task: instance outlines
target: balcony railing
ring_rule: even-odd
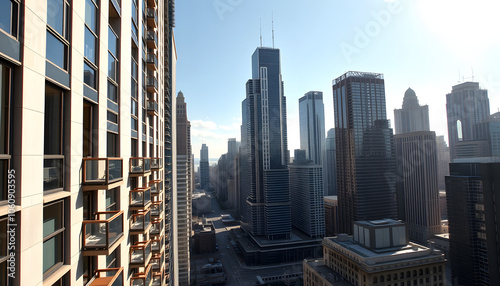
[[[156,272],[153,273],[152,282],[152,286],[161,286],[162,284],[162,280],[164,277],[164,271],[162,268],[162,271]]]
[[[162,234],[161,236],[157,236],[157,237],[151,240],[151,249],[153,253],[158,253],[162,252],[164,245],[164,237]]]
[[[133,190],[130,191],[130,197],[129,208],[133,210],[144,210],[148,208],[151,204],[151,192],[150,187],[144,187],[140,188],[137,188]]]
[[[149,183],[151,190],[151,192],[153,195],[161,193],[160,185],[161,181],[159,180],[152,180],[154,181],[150,181]]]
[[[136,234],[142,233],[141,234],[145,233],[150,229],[151,225],[150,209],[149,211],[149,209],[145,211],[140,211],[136,214],[132,214],[131,216],[130,223],[130,231]]]
[[[130,165],[129,172],[131,176],[145,176],[150,174],[151,170],[151,159],[147,157],[132,157],[134,158],[130,158]]]
[[[134,276],[131,277],[131,285],[134,286],[151,286],[152,280],[152,276],[151,265],[149,265],[149,266],[145,268],[143,272],[135,273]]]
[[[160,216],[163,211],[163,201],[155,201],[157,202],[153,202],[151,206],[151,215],[154,216]]]
[[[147,111],[149,115],[158,116],[158,104],[156,100],[148,100],[147,103]]]
[[[147,59],[147,65],[148,69],[155,71],[158,69],[158,59],[156,55],[157,54],[149,53],[147,55],[146,61]]]
[[[156,157],[152,157],[151,160],[151,169],[156,170],[154,169],[159,169],[163,168],[163,158]]]
[[[158,47],[158,41],[156,32],[152,30],[148,30],[147,32],[146,41],[147,39],[147,44],[148,48],[155,49],[159,48]]]
[[[110,189],[114,188],[123,183],[123,158],[83,158],[83,178],[82,183],[85,189],[89,190]]]
[[[164,256],[163,253],[156,253],[158,254],[154,254],[151,259],[150,264],[152,266],[152,270],[155,272],[157,272],[161,270],[163,265],[164,260]]]
[[[122,267],[120,268],[112,268],[96,270],[95,273],[95,277],[97,277],[93,280],[89,286],[124,286],[123,270],[124,268]]]
[[[155,28],[157,27],[158,19],[156,11],[156,9],[150,8],[148,8],[147,11],[147,23],[151,28]]]
[[[94,220],[83,220],[83,249],[84,255],[108,255],[119,245],[123,238],[123,211],[109,211],[105,212],[96,212]]]
[[[130,248],[130,267],[146,267],[149,263],[152,256],[151,249],[151,241],[149,240],[147,241],[139,242],[134,245],[133,244]]]
[[[163,219],[153,219],[151,223],[150,235],[159,235],[162,233],[163,229]]]
[[[147,91],[151,93],[157,93],[158,91],[158,81],[156,77],[154,76],[148,76],[146,80],[147,87]]]

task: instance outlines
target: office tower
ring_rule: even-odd
[[[323,238],[324,259],[308,259],[303,261],[304,275],[304,285],[322,285],[326,286],[341,285],[446,285],[445,274],[445,256],[438,250],[430,249],[426,247],[409,241],[405,224],[399,221],[391,220],[355,221],[353,237],[342,233],[335,237],[327,237]]]
[[[174,259],[178,266],[178,270],[173,273],[178,276],[178,285],[190,285],[190,261],[189,242],[191,237],[192,197],[191,181],[192,177],[191,173],[192,169],[192,158],[190,130],[191,126],[187,116],[187,105],[182,92],[179,92],[176,101],[176,140],[177,138],[176,146],[177,154],[176,158],[177,164],[177,246],[176,244],[177,255]]]
[[[325,221],[325,236],[333,236],[337,234],[338,234],[338,200],[337,196],[324,196]]]
[[[449,176],[449,169],[450,157],[449,148],[446,142],[445,143],[444,135],[439,135],[441,136],[436,136],[436,147],[438,159],[438,188],[441,192],[441,190],[445,191],[445,176]]]
[[[244,214],[244,227],[251,234],[255,236],[265,236],[270,240],[290,238],[291,229],[290,198],[288,184],[288,171],[286,167],[288,161],[286,135],[286,100],[283,93],[283,83],[281,79],[280,60],[280,49],[258,47],[252,56],[252,78],[246,84],[247,95],[243,103],[242,150],[246,165],[242,170],[248,178],[244,179],[250,184],[242,186],[246,195],[247,206],[247,214]]]
[[[385,91],[383,75],[377,73],[355,72],[350,71],[333,81],[333,89],[335,121],[335,132],[337,163],[337,185],[339,208],[339,218],[340,232],[352,233],[352,226],[354,221],[388,218],[396,218],[397,214],[395,183],[395,159],[393,137],[393,133],[386,116]]]
[[[485,159],[470,159],[474,162],[450,163],[450,176],[446,177],[446,191],[448,211],[451,272],[454,285],[500,285],[500,277],[498,256],[500,257],[498,246],[498,224],[499,218],[496,210],[498,209],[500,180],[498,174],[500,174],[500,164],[496,162],[489,162]]]
[[[311,238],[323,238],[325,235],[325,212],[323,198],[324,194],[323,187],[323,173],[322,166],[315,163],[311,160],[306,159],[306,151],[302,150],[295,150],[294,161],[288,165],[289,173],[292,217],[292,225],[296,228],[300,230]]]
[[[300,132],[300,149],[306,151],[306,158],[312,160],[315,164],[322,165],[325,149],[325,121],[324,116],[323,93],[316,91],[309,91],[304,96],[299,99],[299,110]]]
[[[236,138],[231,138],[229,139],[228,140],[228,150],[227,155],[228,153],[228,158],[232,159],[234,158],[238,155],[239,143],[240,142],[236,141]]]
[[[419,105],[419,102],[415,92],[410,88],[408,88],[404,95],[402,109],[394,109],[395,121],[395,134],[401,134],[414,132],[421,131],[430,131],[429,120],[429,114],[428,105],[422,106]]]
[[[490,108],[487,90],[480,89],[478,82],[465,82],[454,86],[453,85],[451,93],[446,95],[448,130],[450,153],[451,162],[458,157],[457,148],[465,143],[466,146],[461,146],[462,152],[470,153],[471,152],[480,152],[485,145],[480,142],[464,142],[466,141],[483,140],[484,136],[476,126],[486,120],[490,113]],[[467,154],[463,154],[462,158],[470,156]]]
[[[325,196],[337,196],[337,180],[336,159],[335,136],[335,130],[336,129],[332,128],[327,132],[327,136],[325,146],[326,152],[325,150],[326,155],[325,164],[326,170],[324,174],[326,173],[325,177]]]
[[[209,191],[210,185],[210,179],[209,162],[209,158],[208,147],[206,144],[202,144],[202,146],[200,152],[200,170],[199,168],[200,176],[200,187],[206,191]]]
[[[237,208],[236,199],[236,190],[237,192],[236,183],[236,169],[235,160],[237,155],[236,150],[237,143],[235,139],[228,139],[228,152],[224,154],[219,158],[218,163],[215,169],[216,170],[215,179],[216,182],[214,186],[215,192],[217,197],[219,201],[225,203],[228,208],[235,209]]]
[[[122,285],[137,285],[149,281],[152,286],[170,284],[166,254],[170,241],[165,234],[165,207],[164,174],[175,171],[175,165],[163,165],[169,159],[161,132],[172,132],[171,116],[163,112],[175,82],[175,48],[173,35],[173,1],[149,1],[143,5],[134,1],[88,1],[2,1],[0,27],[0,245],[0,285],[103,285],[112,282]],[[10,280],[7,275],[16,276]],[[7,230],[15,229],[7,235]]]
[[[441,222],[439,206],[438,174],[437,163],[436,137],[434,132],[429,131],[429,125],[428,106],[420,106],[415,92],[410,88],[405,92],[402,109],[394,109],[397,133],[394,137],[396,154],[398,217],[408,223],[409,238],[413,241],[426,244],[428,239],[441,231]]]

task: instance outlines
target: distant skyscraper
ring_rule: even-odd
[[[421,131],[430,131],[429,120],[429,114],[428,105],[422,106],[419,105],[418,99],[414,91],[410,88],[408,88],[404,95],[402,109],[394,109],[395,121],[395,134],[400,134]]]
[[[289,172],[292,218],[292,225],[312,238],[323,238],[325,235],[325,214],[323,198],[324,196],[323,185],[323,173],[322,166],[315,163],[311,160],[306,159],[306,151],[302,150],[295,150],[294,162],[288,165]]]
[[[209,157],[208,148],[206,144],[202,144],[202,146],[200,152],[200,170],[199,168],[200,175],[200,185],[201,189],[208,191],[210,187],[210,182],[209,161]]]
[[[187,117],[187,106],[182,92],[178,92],[176,107],[177,108],[176,125],[176,130],[177,140],[176,144],[177,154],[177,243],[176,247],[178,254],[177,260],[178,266],[178,285],[190,285],[190,256],[189,243],[191,236],[191,213],[192,196],[191,181],[192,177],[191,173],[192,169],[191,164],[192,155],[190,133],[190,123]]]
[[[252,78],[246,83],[247,93],[246,98],[243,102],[242,140],[242,173],[248,178],[242,179],[242,194],[246,194],[247,213],[243,215],[243,226],[250,234],[259,236],[264,235],[271,240],[289,238],[291,234],[290,194],[288,184],[288,171],[286,167],[288,160],[286,129],[286,100],[283,93],[283,85],[280,68],[280,49],[258,47],[252,56]]]
[[[457,158],[457,146],[459,142],[484,139],[485,134],[481,134],[480,130],[477,128],[477,124],[481,123],[486,120],[490,113],[490,108],[487,90],[480,89],[478,82],[465,82],[452,87],[452,92],[446,95],[448,130],[450,153],[450,157],[452,161]],[[479,143],[477,144],[466,144],[469,146],[462,146],[460,153],[468,152],[477,153],[483,144]],[[468,151],[470,150],[478,150],[476,151]],[[468,157],[466,155],[461,157]]]
[[[323,93],[318,91],[310,91],[299,99],[299,110],[300,132],[300,149],[306,151],[306,158],[313,161],[315,164],[322,165],[325,151],[325,123],[324,114]]]
[[[228,150],[227,155],[228,153],[228,158],[234,159],[237,156],[239,147],[239,142],[237,142],[235,138],[232,138],[228,139]]]
[[[402,109],[394,110],[396,122],[395,128],[399,131],[395,138],[397,181],[398,217],[407,222],[410,239],[424,244],[435,234],[441,232],[441,222],[439,202],[436,137],[434,132],[429,131],[429,123],[428,106],[420,106],[415,92],[409,88],[404,96]]]
[[[326,151],[325,170],[324,174],[327,174],[324,176],[325,182],[325,195],[330,196],[337,196],[337,178],[336,159],[335,136],[335,129],[331,128],[327,133],[326,143],[325,146]]]
[[[338,195],[340,232],[352,233],[353,222],[361,220],[373,220],[385,218],[397,218],[397,212],[395,178],[395,160],[393,134],[386,116],[386,109],[384,79],[382,74],[359,72],[348,72],[333,81],[333,89],[335,121],[337,163],[337,187]]]
[[[486,160],[475,159],[473,163],[450,163],[450,176],[446,177],[446,191],[448,211],[450,249],[449,254],[454,285],[478,285],[482,286],[491,285],[500,285],[500,252],[498,247],[499,227],[499,216],[498,212],[500,199],[500,163],[481,163]]]
[[[445,176],[449,176],[449,169],[450,157],[449,148],[446,142],[445,143],[444,135],[439,135],[441,136],[436,136],[436,148],[438,159],[438,188],[441,192],[441,190],[445,191]]]

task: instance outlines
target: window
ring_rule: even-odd
[[[0,29],[13,36],[17,38],[18,24],[18,17],[19,5],[18,1],[14,0],[0,0]]]
[[[106,264],[107,268],[115,268],[119,267],[119,261],[118,256],[120,251],[120,247],[117,247],[110,255],[106,256]]]
[[[110,81],[108,79],[108,86],[107,90],[108,94],[108,99],[116,103],[118,102],[118,96],[117,89],[118,89],[116,85]]]
[[[11,69],[4,65],[0,64],[0,134],[2,134],[0,141],[0,200],[7,200],[7,176],[10,165],[10,159],[11,159],[9,147],[10,137],[10,118],[11,82]]]
[[[98,34],[98,11],[96,2],[92,0],[85,0],[85,45],[84,54],[85,58],[84,63],[84,83],[93,88],[97,90],[97,85],[96,76],[98,68],[97,68]]]
[[[58,66],[62,69],[68,71],[69,46],[69,25],[70,19],[69,14],[70,11],[68,2],[64,0],[47,0],[47,33],[46,37],[47,41],[46,56],[47,60]]]
[[[107,157],[119,157],[118,142],[118,134],[107,132]]]
[[[92,157],[97,155],[97,121],[96,106],[89,102],[84,100],[83,109],[83,157]]]
[[[7,248],[7,217],[2,217],[4,218],[0,218],[0,284],[5,285],[7,285],[7,261],[8,257]]]
[[[92,280],[93,274],[96,269],[95,265],[97,265],[97,257],[95,256],[83,256],[83,285],[86,285]]]
[[[61,189],[63,188],[64,159],[63,146],[63,97],[63,92],[46,84],[45,93],[44,131],[44,167],[43,171],[44,191],[50,190]]]
[[[43,217],[43,268],[44,276],[48,275],[64,264],[64,235],[65,231],[64,224],[64,205],[63,201],[58,201],[44,206]]]
[[[118,199],[117,193],[119,188],[113,188],[115,189],[107,190],[106,193],[106,199],[105,203],[106,207],[106,211],[115,211],[119,209],[117,202],[117,197]]]
[[[108,34],[108,52],[109,56],[108,63],[108,77],[112,79],[114,82],[118,82],[118,54],[119,40],[117,35],[109,25]]]

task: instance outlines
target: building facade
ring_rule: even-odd
[[[279,49],[258,47],[252,56],[252,78],[246,84],[247,95],[243,102],[242,139],[242,176],[247,176],[242,181],[242,193],[245,197],[246,203],[246,212],[243,216],[243,227],[251,234],[257,236],[265,236],[270,240],[289,238],[291,233],[290,197],[288,183],[288,171],[286,167],[288,160],[286,128],[286,99],[283,92],[283,84],[281,76],[280,53]]]
[[[339,220],[340,232],[352,233],[352,226],[354,221],[397,217],[396,191],[395,180],[395,160],[393,134],[386,116],[385,90],[383,75],[377,73],[355,72],[350,71],[333,81],[333,88],[335,123],[335,134],[337,162],[337,185],[339,209]]]
[[[309,91],[304,96],[299,99],[300,145],[300,149],[306,151],[306,158],[313,161],[316,165],[322,165],[325,151],[325,123],[324,114],[323,93],[318,91]]]
[[[324,178],[325,182],[325,196],[337,196],[337,180],[336,159],[335,136],[335,129],[331,128],[327,133],[326,141],[325,145],[326,153]]]
[[[210,185],[210,181],[209,160],[209,154],[208,147],[206,144],[202,144],[202,146],[200,152],[200,165],[199,169],[200,175],[200,188],[206,190],[204,191],[209,191]]]
[[[179,92],[176,101],[176,140],[177,154],[176,158],[177,164],[177,212],[176,221],[177,241],[176,248],[177,254],[173,262],[177,264],[178,270],[173,273],[177,276],[178,285],[190,285],[190,250],[189,243],[191,238],[192,206],[192,181],[193,177],[192,172],[192,161],[191,136],[190,123],[187,117],[187,105],[182,92]]]
[[[324,198],[325,220],[325,236],[334,236],[338,234],[338,197],[336,196],[325,196]]]
[[[172,132],[171,93],[175,86],[175,43],[172,35],[174,7],[173,1],[43,1],[3,1],[0,29],[0,135],[0,228],[5,235],[15,221],[15,264],[8,260],[7,236],[0,235],[0,285],[95,285],[112,282],[121,285],[141,284],[151,280],[152,285],[167,285],[171,283],[169,258],[170,238],[165,224],[168,220],[169,174],[175,173],[175,164],[171,164],[171,154],[164,139],[164,132]]]
[[[430,131],[429,118],[429,112],[428,105],[420,106],[418,99],[415,92],[410,88],[408,88],[404,95],[403,104],[401,109],[394,109],[395,123],[395,134],[401,134],[414,132],[421,131]]]
[[[446,177],[446,192],[448,213],[450,250],[449,255],[451,263],[451,272],[454,285],[496,285],[500,283],[500,270],[498,258],[499,254],[497,238],[499,234],[497,223],[499,218],[496,210],[499,199],[498,187],[500,183],[498,175],[500,171],[500,163],[489,160],[481,160],[477,159],[467,162],[450,164],[450,176]]]
[[[451,161],[457,158],[457,143],[465,141],[484,139],[484,134],[477,128],[477,124],[481,123],[486,120],[490,113],[489,99],[487,90],[480,89],[478,82],[465,82],[454,86],[453,85],[451,93],[446,95],[446,101],[449,143]],[[469,146],[471,149],[475,146]]]

